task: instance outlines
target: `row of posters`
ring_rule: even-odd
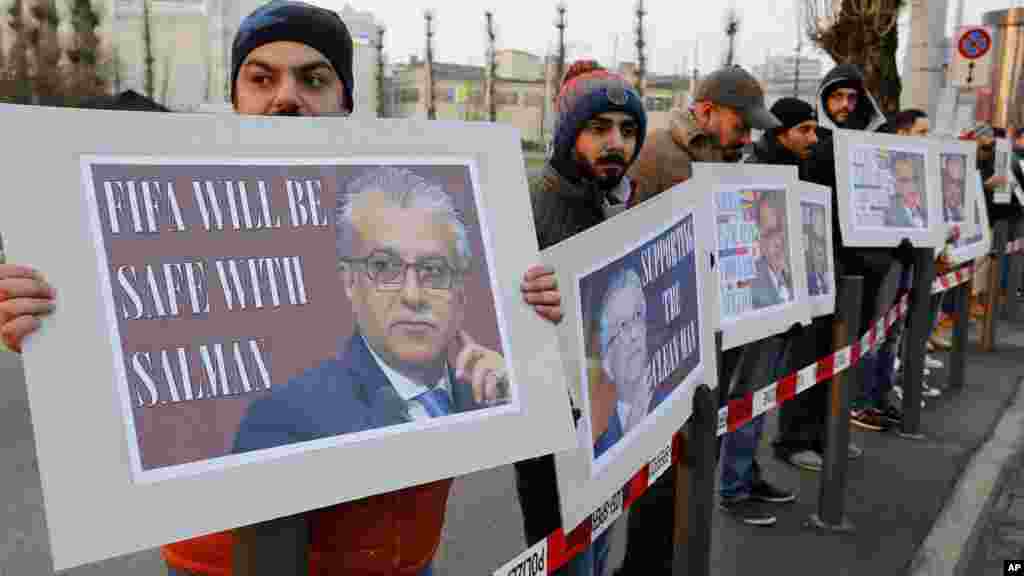
[[[698,164],[690,181],[543,252],[537,248],[518,135],[508,127],[470,123],[345,120],[345,129],[272,119],[1,108],[12,131],[27,135],[8,160],[6,171],[19,200],[18,214],[0,213],[11,260],[34,263],[62,290],[61,313],[45,325],[24,356],[55,567],[61,569],[175,541],[555,453],[563,526],[570,530],[591,516],[644,465],[662,460],[673,435],[689,417],[696,386],[716,387],[715,330],[722,330],[725,349],[760,340],[834,310],[833,198],[829,189],[798,181],[795,167]],[[970,173],[973,151],[923,146],[839,134],[840,209],[844,238],[885,243],[902,236],[943,237],[952,223],[964,227],[961,249],[975,246],[983,215]],[[555,330],[520,300],[522,273],[541,262],[557,270],[565,317]],[[66,137],[55,143],[31,126],[67,125]],[[936,161],[952,186],[939,200]],[[139,142],[138,133],[162,134],[160,141]],[[103,531],[93,529],[97,516],[113,519]],[[583,415],[574,423],[566,396]]]

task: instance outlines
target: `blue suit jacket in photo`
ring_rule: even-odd
[[[405,401],[401,399],[369,351],[364,340],[357,332],[351,337],[341,353],[272,390],[270,394],[253,402],[248,408],[236,434],[233,452],[240,453],[384,427],[411,421]],[[470,386],[456,381],[449,369],[453,413],[475,410],[482,407],[474,402]]]

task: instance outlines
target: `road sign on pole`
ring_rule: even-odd
[[[963,26],[958,28],[955,38],[955,49],[951,72],[951,84],[959,88],[977,88],[989,85],[991,77],[993,38],[992,28],[988,26]]]

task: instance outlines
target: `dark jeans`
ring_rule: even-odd
[[[795,453],[807,450],[823,453],[825,441],[825,429],[829,395],[829,381],[823,381],[782,405],[779,410],[778,435],[773,443],[776,455],[784,459]],[[789,367],[789,372],[801,369],[826,356],[832,351],[832,331],[834,316],[816,318],[812,324],[801,336],[792,349],[793,361]]]
[[[765,415],[761,414],[735,432],[726,435],[722,443],[721,454],[721,477],[719,491],[722,499],[732,499],[748,497],[756,483],[761,480],[760,468],[756,460],[756,454],[764,426]],[[773,338],[746,346],[746,356],[740,369],[742,375],[733,394],[739,394],[768,385],[784,374],[787,344],[783,338]]]

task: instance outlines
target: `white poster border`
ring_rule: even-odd
[[[753,310],[738,317],[725,320],[721,319],[720,272],[716,267],[715,275],[718,310],[715,323],[723,334],[722,343],[724,351],[786,332],[796,324],[809,325],[811,321],[811,312],[808,297],[806,269],[796,232],[801,230],[801,215],[798,173],[795,166],[744,164],[695,163],[693,169],[693,179],[685,184],[693,186],[692,194],[707,195],[712,201],[714,248],[717,254],[718,240],[717,212],[715,199],[720,189],[784,189],[786,193],[788,241],[787,247],[794,292],[792,302],[760,310]]]
[[[23,136],[4,160],[10,191],[19,191],[16,210],[0,211],[9,262],[30,263],[61,291],[59,309],[25,345],[23,358],[55,570],[60,570],[204,534],[230,529],[567,449],[575,444],[556,330],[522,301],[519,287],[524,270],[540,263],[518,131],[509,126],[442,121],[321,118],[265,118],[103,111],[0,105],[7,129]],[[519,383],[520,410],[497,411],[485,419],[453,418],[443,426],[425,428],[414,434],[385,434],[356,443],[328,446],[322,442],[302,452],[190,476],[149,483],[135,483],[110,346],[112,335],[101,291],[96,249],[82,186],[81,156],[172,158],[309,158],[321,163],[344,156],[358,163],[382,157],[472,159],[483,204],[478,206],[479,218],[490,227],[483,239],[492,265],[493,293],[501,302],[510,348],[505,353]],[[54,139],[46,126],[60,127],[62,138]],[[338,474],[340,460],[356,474]],[[302,478],[302,490],[281,490]],[[104,530],[95,530],[95,518],[107,518]]]
[[[936,159],[930,152],[928,139],[870,132],[843,130],[834,130],[834,148],[839,219],[844,247],[896,247],[906,238],[917,248],[940,248],[944,242],[946,228],[942,221],[941,203],[941,190],[932,176],[934,172],[931,166]],[[850,158],[850,149],[855,146],[883,147],[891,151],[911,152],[925,157],[924,176],[926,180],[926,198],[928,209],[928,227],[924,229],[869,227],[855,226],[855,207],[852,201],[852,180]]]
[[[694,389],[701,384],[716,388],[714,313],[717,307],[717,284],[713,282],[707,241],[711,234],[709,198],[694,196],[684,183],[612,218],[608,221],[546,249],[543,253],[545,262],[555,269],[561,291],[564,315],[559,328],[565,370],[572,390],[581,390],[586,383],[580,379],[586,367],[581,329],[582,315],[577,278],[619,259],[692,215],[693,219],[697,275],[704,278],[701,290],[702,305],[699,309],[701,360],[688,377],[673,390],[638,428],[609,451],[613,458],[604,463],[596,474],[592,476],[591,464],[593,451],[588,406],[579,401],[583,395],[574,393],[581,416],[577,426],[577,444],[575,448],[555,455],[563,530],[568,533],[586,519],[638,471],[660,452],[691,414]]]

